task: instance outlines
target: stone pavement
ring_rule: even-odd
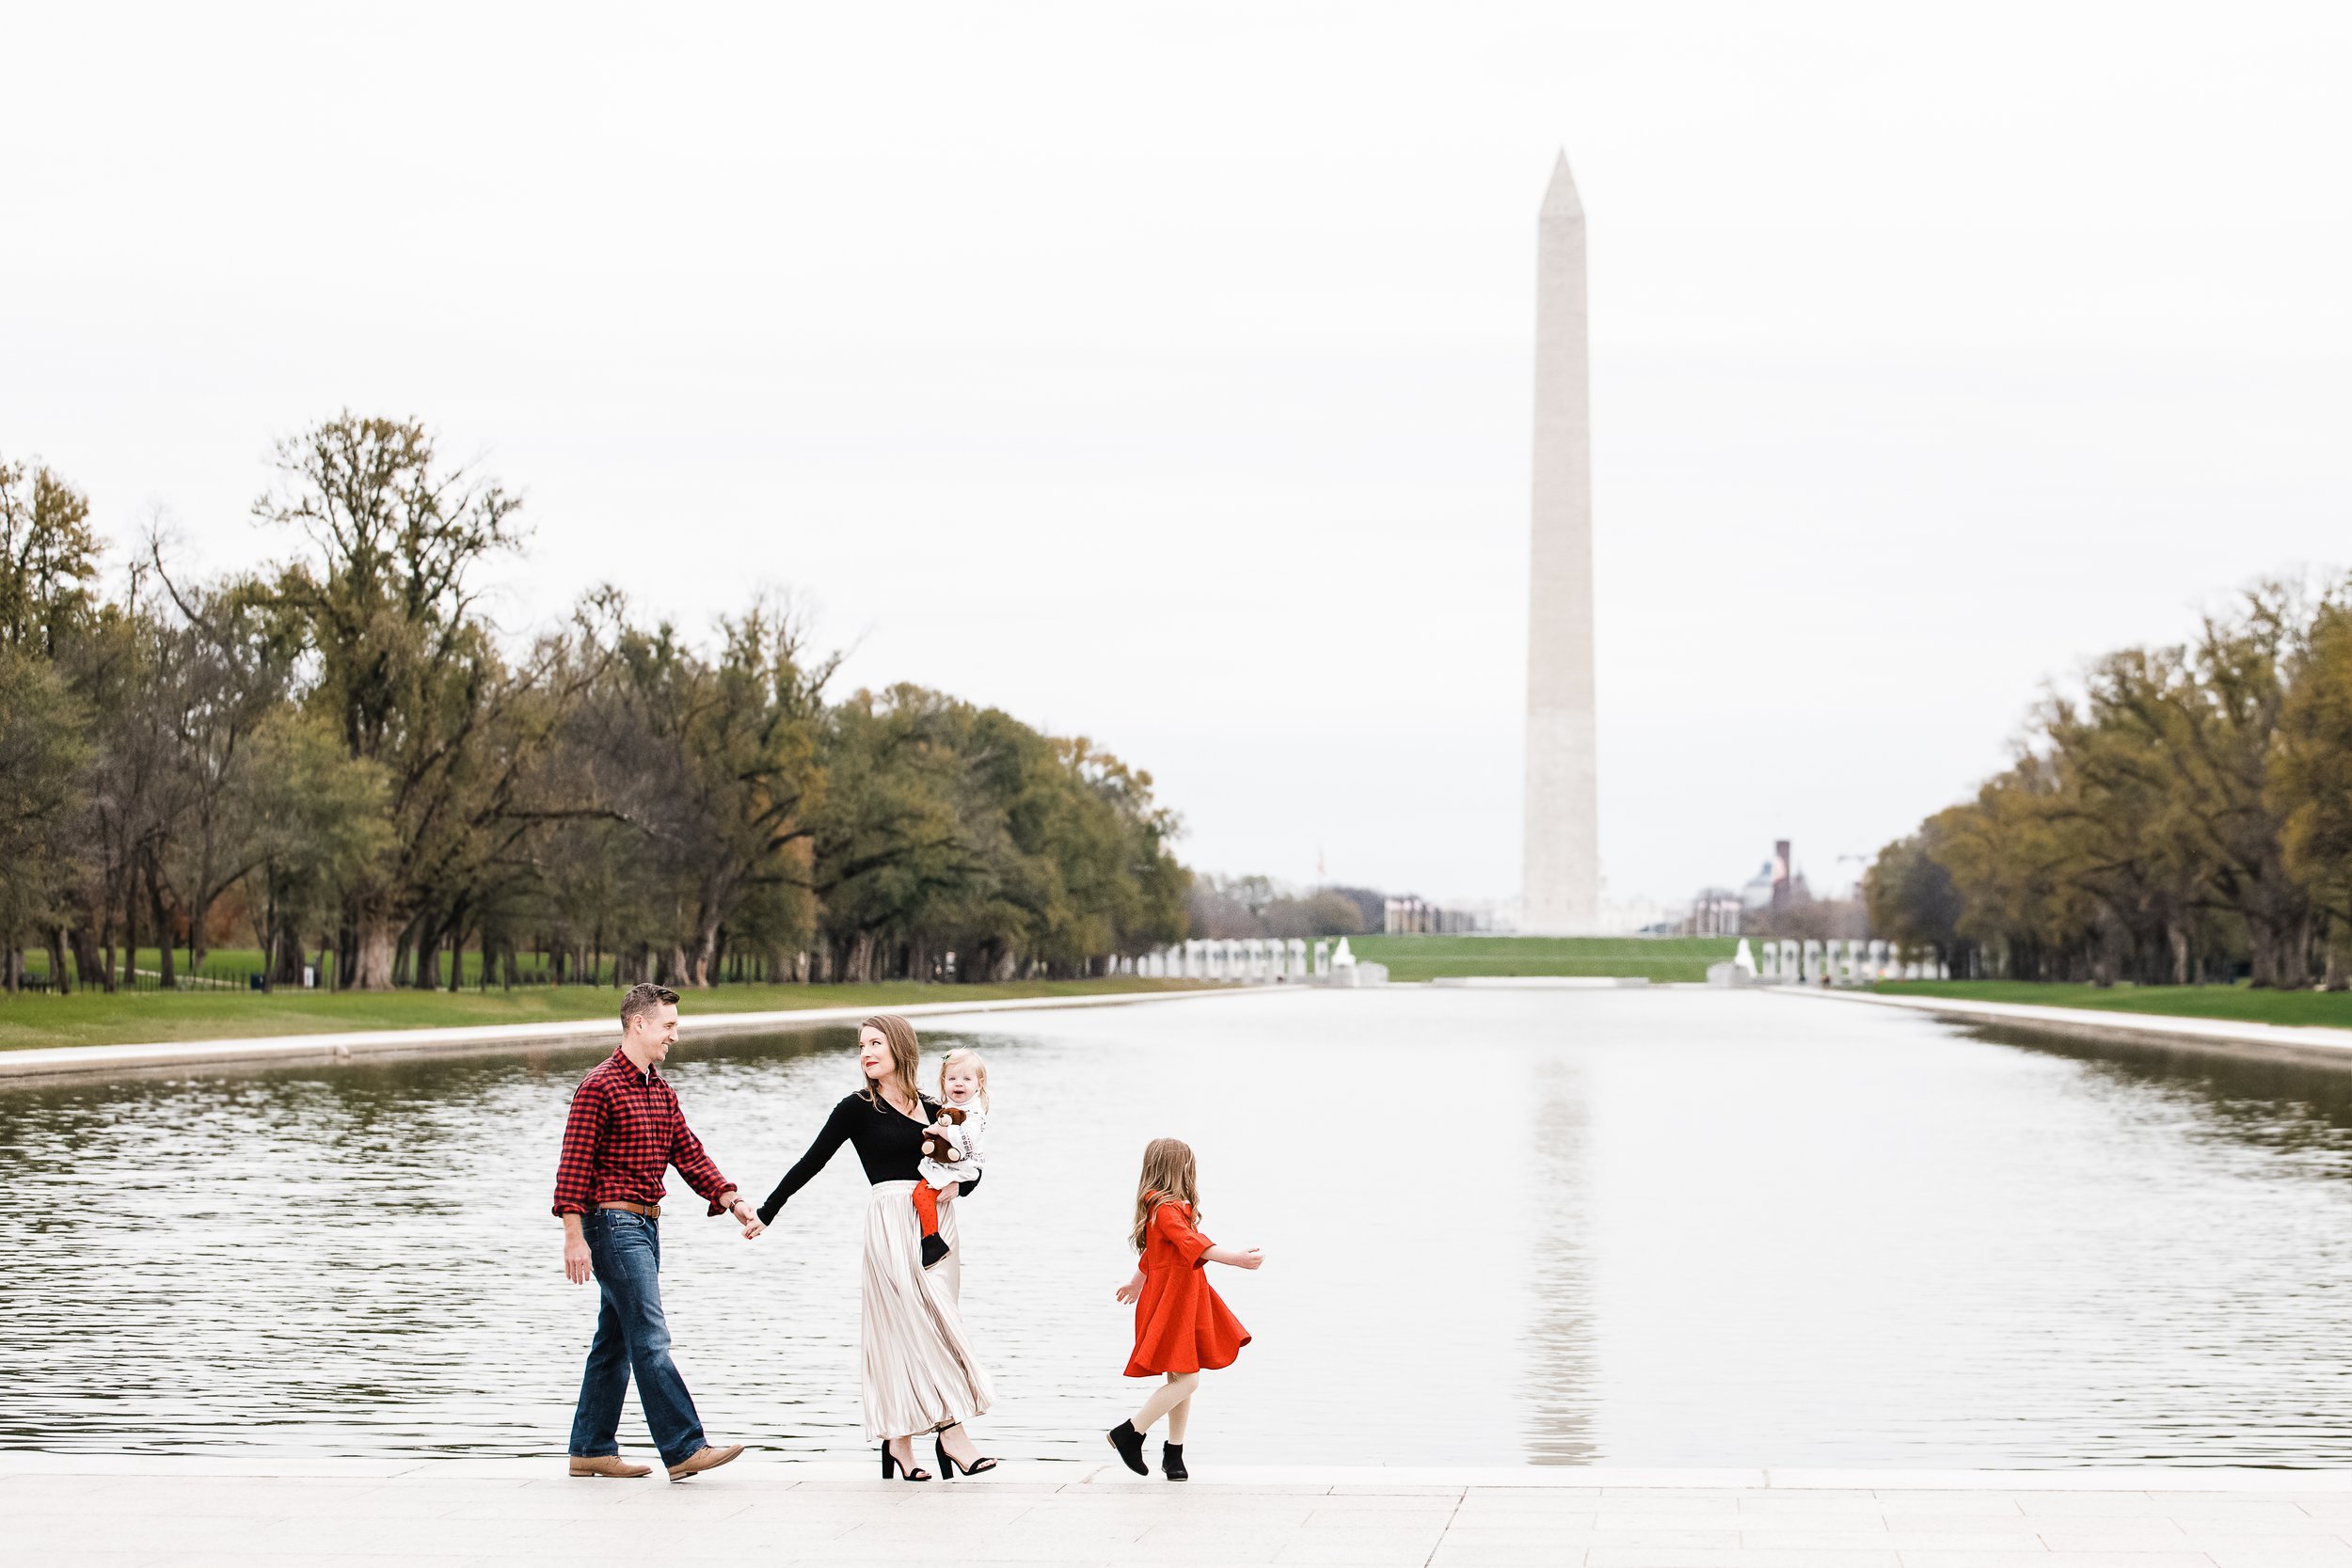
[[[560,1461],[248,1461],[0,1452],[0,1563],[176,1568],[218,1564],[640,1564],[674,1568],[839,1563],[963,1568],[970,1564],[1315,1564],[1412,1568],[1498,1564],[1655,1568],[2352,1568],[2352,1473],[2244,1470],[1940,1472],[1322,1469],[1212,1471],[1185,1486],[1105,1468],[1023,1462],[989,1479],[923,1485],[885,1483],[857,1468],[755,1456],[686,1484],[567,1480]]]

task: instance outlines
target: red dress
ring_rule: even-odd
[[[1208,1282],[1204,1275],[1205,1254],[1214,1243],[1194,1227],[1189,1204],[1162,1202],[1148,1224],[1140,1266],[1146,1279],[1136,1307],[1136,1344],[1124,1375],[1135,1377],[1220,1369],[1232,1365],[1251,1337]]]

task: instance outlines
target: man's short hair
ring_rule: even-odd
[[[647,983],[638,983],[627,992],[621,1004],[620,1016],[625,1030],[633,1019],[651,1015],[660,1006],[677,1005],[678,993],[668,988]]]

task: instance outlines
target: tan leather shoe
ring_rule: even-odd
[[[669,1466],[670,1480],[681,1481],[729,1463],[741,1455],[744,1450],[742,1445],[733,1445],[723,1449],[707,1446],[679,1464]]]
[[[569,1460],[569,1474],[573,1477],[599,1477],[618,1479],[641,1478],[650,1474],[651,1466],[632,1464],[612,1455],[591,1456],[573,1455]]]

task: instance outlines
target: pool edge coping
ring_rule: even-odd
[[[1200,1477],[1204,1487],[1226,1486],[1313,1491],[1503,1487],[1632,1491],[1961,1491],[2145,1493],[2352,1493],[2352,1468],[2289,1469],[2262,1466],[2101,1466],[2018,1469],[1836,1467],[1832,1466],[1367,1465],[1348,1466],[1221,1466]],[[180,1477],[242,1480],[558,1481],[565,1480],[559,1458],[352,1458],[72,1452],[0,1448],[0,1481],[44,1477]],[[788,1485],[880,1482],[863,1461],[791,1459],[754,1452],[724,1479]],[[1035,1488],[1121,1484],[1134,1479],[1117,1463],[1016,1459],[994,1481],[975,1477],[968,1484]]]
[[[0,1053],[0,1087],[223,1067],[344,1065],[365,1058],[410,1057],[568,1047],[618,1039],[618,1021],[610,1017],[527,1023],[370,1030],[223,1039],[30,1048]],[[983,999],[686,1015],[681,1021],[683,1041],[712,1036],[836,1027],[885,1011],[911,1017],[935,1017],[1125,1005],[1248,994],[1304,992],[1312,988],[1295,985],[1244,985],[1191,990],[1114,992],[1096,995]]]
[[[1756,988],[1770,994],[1887,1006],[1982,1024],[1995,1024],[2079,1037],[2340,1065],[2352,1061],[2352,1029],[2207,1019],[2180,1015],[2118,1013],[2098,1009],[1793,987]]]

